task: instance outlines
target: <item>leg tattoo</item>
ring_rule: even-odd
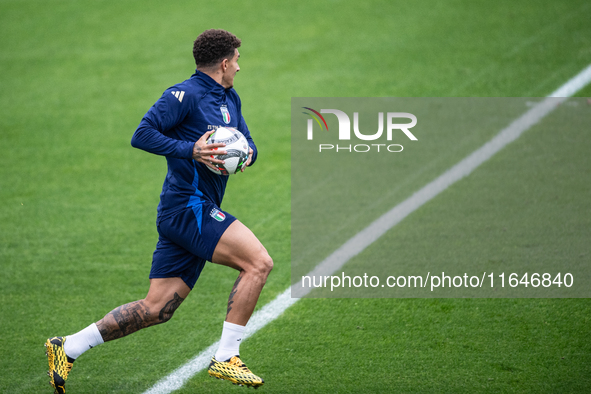
[[[227,309],[227,313],[226,317],[227,319],[228,315],[232,309],[232,304],[234,303],[233,298],[236,293],[238,289],[238,286],[242,278],[244,271],[241,271],[238,277],[235,282],[229,297]]]
[[[183,301],[184,299],[179,296],[175,291],[174,298],[167,303],[162,309],[159,314],[159,318],[160,322],[164,322],[169,321],[173,314]]]
[[[137,301],[123,305],[110,312],[102,319],[96,323],[104,342],[120,338],[135,332],[141,329],[168,321],[183,300],[176,292],[173,299],[168,302],[156,317],[145,304],[143,300]]]
[[[104,318],[96,324],[104,341],[107,341],[120,338],[150,325],[153,318],[149,309],[142,300],[120,306],[107,314]],[[114,320],[114,325],[112,320]]]

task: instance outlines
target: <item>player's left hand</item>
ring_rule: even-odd
[[[251,148],[249,148],[249,153],[248,158],[246,164],[241,170],[241,172],[245,172],[243,171],[250,165],[253,153],[253,149]]]

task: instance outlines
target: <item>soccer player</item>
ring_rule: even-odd
[[[97,322],[72,335],[51,338],[46,341],[50,381],[56,393],[64,393],[66,380],[74,362],[82,353],[102,343],[123,337],[144,328],[168,321],[192,289],[207,261],[237,269],[239,273],[230,294],[219,348],[212,358],[208,371],[211,376],[228,380],[236,384],[258,387],[265,382],[249,370],[239,358],[239,345],[247,323],[255,307],[260,293],[273,266],[273,262],[263,245],[247,227],[230,214],[220,209],[228,177],[216,174],[207,168],[224,163],[217,156],[226,153],[222,143],[206,144],[207,138],[220,126],[235,127],[247,138],[250,148],[246,166],[252,165],[257,157],[257,150],[241,112],[241,101],[233,86],[235,74],[240,70],[238,63],[241,40],[227,31],[211,29],[200,34],[194,42],[193,51],[197,71],[188,79],[166,90],[161,97],[144,116],[131,141],[133,146],[155,154],[166,156],[168,172],[163,185],[157,217],[158,242],[154,253],[150,275],[150,285],[146,298],[117,307]]]

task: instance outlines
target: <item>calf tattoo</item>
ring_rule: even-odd
[[[110,312],[96,324],[104,341],[108,341],[120,338],[147,327],[168,321],[184,299],[175,292],[173,299],[166,303],[157,316],[148,307],[143,300],[137,301],[123,305]]]
[[[233,298],[236,293],[238,289],[238,286],[242,278],[244,271],[241,271],[238,277],[235,282],[231,292],[229,296],[227,309],[227,313],[226,317],[227,319],[228,315],[232,309],[232,304],[234,303]]]
[[[184,299],[179,296],[175,291],[174,298],[167,303],[162,309],[159,314],[159,318],[160,322],[164,322],[170,320],[173,314],[183,301]]]

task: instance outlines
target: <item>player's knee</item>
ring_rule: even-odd
[[[179,297],[176,293],[174,298],[165,302],[161,300],[157,303],[150,304],[149,309],[150,313],[145,316],[145,319],[149,320],[150,325],[164,323],[169,321],[173,316],[176,310],[180,305],[183,299]]]
[[[267,275],[270,273],[273,268],[274,264],[273,260],[272,259],[269,255],[268,253],[265,253],[264,264]]]
[[[273,260],[269,255],[266,250],[263,249],[260,253],[256,260],[256,264],[255,265],[258,275],[266,279],[273,267]]]

